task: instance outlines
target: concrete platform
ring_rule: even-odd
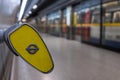
[[[15,57],[14,55],[14,59],[13,63],[11,80],[120,80],[120,54],[110,51],[103,49],[97,48],[89,45],[83,44],[77,41],[66,40],[66,39],[50,36],[51,35],[42,34],[42,36],[50,51],[54,61],[54,65],[55,65],[54,69],[51,73],[47,74],[44,74],[38,71],[32,67],[30,66],[19,57]]]

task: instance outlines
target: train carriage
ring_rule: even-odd
[[[115,50],[114,49],[119,51],[120,47],[120,17],[119,19],[120,13],[120,1],[118,0],[85,0],[87,1],[82,1],[79,3],[72,3],[68,5],[64,6],[61,5],[61,8],[54,10],[56,11],[47,14],[50,14],[46,17],[48,18],[46,28],[49,28],[47,29],[46,29],[48,33],[57,36],[61,36],[68,39],[74,39],[81,42],[81,41],[90,44],[95,45],[100,47],[109,48],[113,50]],[[61,13],[58,12],[60,11]]]

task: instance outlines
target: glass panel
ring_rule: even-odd
[[[67,14],[66,10],[67,9],[63,10],[63,14],[62,23],[62,32],[63,34],[67,32],[66,28],[67,26],[67,19],[66,12]]]
[[[105,13],[104,20],[105,23],[111,23],[112,22],[112,18],[111,20],[112,17],[112,14],[110,13]]]
[[[83,38],[82,40],[87,41],[85,42],[89,42],[90,38],[90,27],[91,17],[91,13],[90,9],[85,9],[84,16],[83,29],[82,27],[83,31],[83,36],[82,34]]]
[[[116,11],[115,13],[114,11],[113,18],[113,23],[119,23],[120,21],[120,11]]]
[[[100,5],[98,6],[96,6],[91,9],[92,13],[91,19],[90,32],[90,42],[95,43],[99,43],[100,41]]]
[[[50,33],[54,35],[59,36],[60,34],[60,16],[61,18],[59,11],[55,12],[51,14],[49,14],[48,19],[48,24],[50,28]]]
[[[103,4],[104,12],[105,12],[103,18],[104,22],[103,23],[104,28],[103,26],[103,45],[105,45],[109,46],[113,48],[120,49],[120,8],[119,1],[111,1],[113,2],[108,2]]]
[[[94,6],[89,8],[84,9],[81,16],[82,18],[81,17],[81,22],[79,23],[82,23],[82,40],[86,42],[91,42],[92,43],[99,44],[100,40],[100,5],[96,5],[98,6]]]
[[[47,17],[45,16],[41,17],[38,19],[39,23],[38,21],[39,30],[42,32],[46,32],[47,21]]]
[[[81,40],[82,32],[82,25],[85,21],[85,13],[83,9],[79,9],[82,8],[78,5],[74,7],[74,21],[75,35],[75,39],[80,41]]]
[[[84,2],[76,6],[74,10],[74,17],[77,17],[75,18],[74,19],[74,25],[76,28],[77,35],[82,36],[81,38],[82,40],[83,41],[92,43],[99,44],[100,40],[100,2],[98,1],[96,2],[95,0],[91,0],[91,1]]]
[[[48,30],[49,28],[48,33],[49,33],[53,32],[52,31],[53,19],[52,15],[48,15],[48,24],[47,22],[48,26]]]

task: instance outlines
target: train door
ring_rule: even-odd
[[[52,28],[51,34],[54,35],[55,35],[55,22],[54,13],[53,16]]]
[[[103,41],[103,45],[105,45],[112,48],[119,50],[120,48],[120,8],[119,1],[111,1],[113,2],[108,2],[103,4],[103,8],[105,9],[104,20],[104,25],[103,23],[104,27],[104,31],[103,34],[104,32],[103,36],[104,34]]]
[[[61,35],[60,34],[60,15],[59,11],[52,13],[53,19],[52,31],[52,35],[57,36]]]
[[[62,21],[62,37],[66,38],[67,34],[67,18],[66,14],[66,10],[67,9],[63,10],[63,14]]]
[[[55,22],[55,36],[60,36],[60,17],[58,17],[60,16],[56,17]]]
[[[53,18],[51,14],[49,14],[48,17],[48,23],[47,21],[48,29],[48,33],[51,34],[53,29],[52,30],[53,24]]]
[[[41,32],[46,32],[46,16],[42,16],[44,17],[41,17],[41,25],[40,23],[42,30],[41,28]]]
[[[89,42],[90,36],[90,26],[91,16],[91,12],[89,8],[88,8],[86,9],[85,10],[85,15],[84,20],[85,18],[84,22],[85,21],[83,25],[83,30],[82,37],[83,35],[82,39],[83,38],[82,40],[86,42]]]
[[[43,30],[42,29],[41,22],[41,17],[38,17],[37,19],[37,23],[39,31]]]
[[[106,43],[105,42],[104,40],[107,38],[107,34],[106,36],[107,32],[105,31],[107,31],[106,27],[107,25],[105,24],[109,24],[112,23],[112,12],[105,12],[103,16],[104,16],[103,19],[103,23],[102,36],[102,44]]]
[[[48,33],[49,29],[49,24],[48,15],[46,15],[46,28],[45,33]]]
[[[99,44],[100,42],[100,6],[95,6],[94,8],[93,6],[91,19],[90,32],[90,42],[92,43]]]
[[[82,31],[82,24],[84,23],[84,19],[85,15],[84,10],[80,10],[79,7],[75,9],[74,12],[74,24],[73,24],[75,28],[74,31],[75,29],[75,40],[80,41],[81,41]]]

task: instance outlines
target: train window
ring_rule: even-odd
[[[79,5],[74,6],[74,23],[77,27],[81,27],[82,23],[83,25],[85,21],[85,9],[83,9],[81,8],[83,4],[79,4]]]
[[[66,10],[66,8],[63,12],[63,16],[62,21],[63,27],[66,27],[67,21]]]
[[[63,14],[62,17],[63,15],[62,20],[62,29],[61,29],[63,33],[63,37],[64,35],[65,37],[64,33],[65,35],[67,31],[67,14],[66,9],[63,10]]]
[[[41,22],[43,27],[46,27],[46,16],[45,16],[41,18]]]
[[[85,21],[85,13],[83,12],[80,14],[79,15],[78,23],[83,24]]]
[[[49,15],[48,16],[48,27],[52,27],[53,21],[51,14]]]
[[[100,23],[100,11],[96,11],[96,9],[92,16],[92,23]]]
[[[66,18],[64,16],[63,20],[63,24],[66,24]]]
[[[112,21],[112,14],[110,13],[105,13],[104,22],[104,23],[108,23]]]
[[[99,44],[100,40],[100,14],[101,16],[100,11],[100,6],[99,5],[97,6],[93,6],[95,7],[91,9],[92,17],[91,15],[91,20],[90,33],[90,42],[97,44]]]
[[[100,15],[98,14],[94,14],[92,17],[92,23],[100,23]]]
[[[120,11],[116,12],[114,12],[113,18],[113,22],[118,23],[120,22]]]
[[[84,22],[85,18],[85,14],[86,13],[82,12],[76,11],[78,12],[74,12],[74,24],[83,24],[85,21]]]
[[[90,23],[91,15],[91,11],[90,10],[86,12],[85,21],[85,23]]]
[[[56,18],[55,21],[55,23],[54,23],[56,27],[59,27],[60,25],[60,18]]]

